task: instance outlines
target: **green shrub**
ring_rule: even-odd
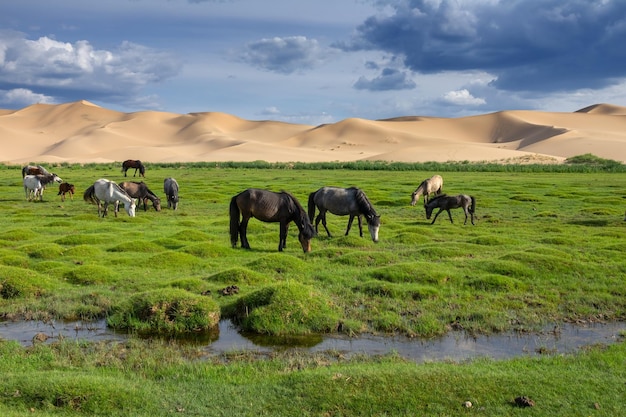
[[[181,289],[168,288],[134,294],[107,319],[107,324],[114,328],[149,334],[178,334],[207,331],[218,324],[220,317],[220,308],[214,300],[205,296],[193,294]]]
[[[338,310],[327,296],[318,290],[312,287],[297,283],[289,282],[265,287],[240,298],[236,303],[234,321],[239,324],[245,330],[259,333],[280,335],[287,334],[301,334],[331,332],[337,328],[339,320]]]
[[[34,271],[17,267],[0,265],[0,299],[10,299],[22,297],[37,296],[52,288],[52,283],[49,278]]]

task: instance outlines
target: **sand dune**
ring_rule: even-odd
[[[140,159],[145,162],[251,161],[262,160],[270,162],[307,162],[377,160],[404,162],[491,161],[506,163],[515,161],[557,163],[569,157],[588,153],[626,163],[626,108],[610,104],[595,104],[571,113],[543,112],[514,110],[454,119],[412,116],[380,120],[350,118],[331,124],[316,126],[294,124],[272,121],[252,121],[217,112],[203,112],[184,114],[150,111],[126,113],[105,109],[85,101],[55,105],[37,104],[18,110],[0,110],[0,140],[3,146],[1,163],[118,162],[127,159]]]

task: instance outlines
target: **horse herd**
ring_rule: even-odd
[[[323,225],[330,238],[331,234],[327,227],[326,212],[341,216],[350,215],[345,235],[348,235],[355,217],[357,218],[360,236],[363,237],[362,224],[362,217],[365,217],[372,241],[377,242],[380,225],[380,217],[362,190],[356,187],[345,188],[325,186],[309,194],[307,212],[294,196],[284,191],[279,193],[260,189],[250,188],[232,197],[229,208],[231,245],[236,248],[239,238],[243,248],[250,248],[247,236],[247,226],[251,217],[266,222],[280,222],[280,230],[278,251],[282,251],[286,246],[286,240],[289,224],[294,221],[299,230],[298,239],[305,253],[311,250],[311,240],[318,232],[319,222]],[[415,205],[421,195],[424,195],[424,207],[429,220],[435,208],[439,209],[431,223],[432,225],[442,211],[447,211],[451,223],[454,223],[449,209],[463,208],[465,215],[465,225],[469,215],[473,226],[476,202],[473,196],[465,195],[449,196],[442,194],[443,180],[439,174],[423,181],[412,194],[411,205]],[[430,198],[430,194],[435,194],[434,198]]]
[[[308,211],[304,209],[298,200],[291,194],[285,191],[277,192],[254,188],[247,189],[232,197],[229,206],[231,246],[236,247],[239,239],[243,248],[250,248],[247,236],[247,227],[250,219],[255,218],[264,222],[279,222],[280,226],[278,251],[284,251],[289,225],[294,222],[299,230],[298,239],[305,253],[311,251],[311,241],[318,231],[321,222],[328,236],[332,237],[327,225],[326,213],[349,217],[345,234],[347,236],[356,217],[360,236],[363,237],[362,217],[364,217],[372,240],[377,243],[380,224],[380,217],[363,191],[356,187],[345,188],[325,186],[309,194],[308,199]],[[113,204],[116,218],[120,203],[122,203],[128,215],[134,218],[137,201],[147,210],[147,200],[151,201],[156,211],[161,211],[160,199],[148,187],[144,182],[122,182],[118,184],[107,179],[99,179],[86,189],[83,195],[85,201],[98,205],[98,216],[106,217],[109,204]],[[462,208],[465,214],[465,225],[469,216],[473,226],[476,202],[474,197],[463,194],[452,196],[442,195],[443,179],[439,174],[423,180],[412,194],[411,205],[415,205],[423,194],[426,218],[430,219],[434,210],[438,209],[431,223],[433,225],[441,212],[446,211],[452,224],[451,209]],[[46,185],[55,182],[60,183],[59,194],[64,202],[67,193],[72,200],[75,192],[74,185],[64,182],[55,173],[50,173],[41,166],[29,166],[22,168],[23,181],[27,200],[43,200],[43,191]],[[168,207],[174,210],[178,209],[179,195],[179,185],[173,177],[164,178],[163,189],[167,197]],[[129,168],[134,168],[145,178],[145,168],[141,161],[127,160],[121,165],[124,176]]]
[[[161,211],[161,202],[155,193],[151,191],[144,182],[126,181],[118,184],[107,179],[99,179],[86,189],[83,196],[85,201],[98,205],[98,215],[104,217],[108,214],[108,204],[113,203],[116,218],[120,202],[121,202],[129,216],[134,217],[137,201],[144,206],[144,211],[147,211],[147,200],[151,201],[156,211]],[[54,182],[59,182],[59,194],[63,202],[67,193],[72,200],[75,193],[75,186],[62,180],[58,175],[49,172],[41,165],[28,165],[22,168],[23,183],[27,201],[43,200],[43,193],[47,184]],[[177,181],[172,177],[164,179],[163,187],[168,203],[168,208],[177,209],[179,200],[179,187]],[[122,166],[122,171],[126,177],[126,170],[133,167],[137,169],[145,178],[145,168],[141,161],[135,160],[126,160]]]

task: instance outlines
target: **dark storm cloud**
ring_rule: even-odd
[[[326,54],[315,39],[309,39],[304,36],[292,36],[290,37],[280,37],[268,38],[249,43],[239,57],[242,61],[259,68],[270,71],[285,74],[290,74],[296,72],[304,72],[313,68],[320,64],[324,59]]]
[[[389,68],[385,68],[379,76],[372,79],[368,79],[364,77],[360,77],[358,81],[354,84],[354,88],[361,90],[378,91],[397,90],[412,89],[416,87],[416,85],[409,77],[406,72],[402,72],[396,69]]]
[[[434,73],[448,71],[481,70],[497,75],[494,86],[511,90],[535,90],[554,91],[575,88],[598,88],[610,85],[626,75],[626,50],[623,43],[626,38],[626,0],[407,0],[403,1],[378,1],[392,9],[391,13],[371,17],[358,27],[354,37],[350,42],[334,45],[345,50],[380,50],[402,58],[406,67],[419,73]]]

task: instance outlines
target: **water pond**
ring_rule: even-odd
[[[472,337],[462,332],[451,332],[440,338],[420,339],[397,336],[390,337],[369,335],[350,337],[342,335],[319,335],[303,337],[272,337],[246,334],[239,331],[227,320],[223,320],[215,331],[207,334],[200,338],[186,339],[180,343],[193,343],[204,348],[207,354],[219,354],[236,351],[252,351],[258,353],[269,353],[291,349],[314,353],[332,352],[348,357],[355,354],[382,355],[394,352],[400,356],[416,362],[438,361],[443,360],[458,362],[473,358],[486,357],[497,359],[559,353],[572,353],[585,346],[596,344],[611,344],[621,340],[626,331],[626,323],[618,322],[599,324],[563,324],[555,332],[553,328],[539,333],[510,333]],[[33,321],[0,322],[0,339],[18,341],[26,347],[38,341],[50,343],[61,338],[90,341],[123,341],[130,336],[108,328],[104,320],[96,322],[65,322],[45,323]]]

